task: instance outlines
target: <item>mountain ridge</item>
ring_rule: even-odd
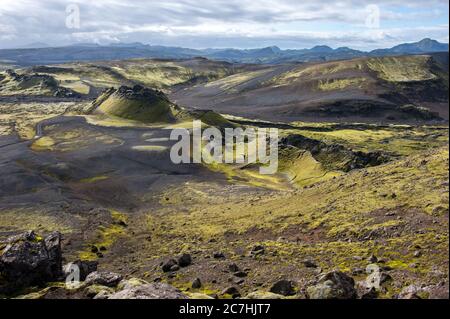
[[[418,42],[405,43],[386,49],[378,49],[371,51],[361,51],[346,47],[342,47],[334,49],[325,45],[319,45],[309,49],[289,49],[283,50],[275,46],[252,49],[237,49],[233,48],[217,49],[192,49],[188,48],[153,45],[138,43],[118,43],[106,45],[78,44],[62,47],[54,47],[19,49],[0,49],[0,60],[9,61],[13,64],[27,66],[31,65],[54,64],[81,61],[117,60],[137,58],[182,59],[189,59],[195,57],[202,57],[214,60],[219,60],[236,63],[269,64],[278,64],[294,62],[311,62],[339,60],[360,57],[371,57],[442,52],[448,52],[449,44],[426,38]]]

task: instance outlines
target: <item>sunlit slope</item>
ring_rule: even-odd
[[[62,87],[58,81],[54,77],[44,74],[39,74],[23,72],[19,73],[9,69],[2,72],[0,68],[0,96],[12,96],[16,95],[29,96],[41,96],[64,97],[77,97],[80,95],[70,88]]]
[[[122,87],[118,89],[111,89],[102,94],[94,103],[95,112],[118,117],[130,120],[153,123],[157,122],[166,123],[171,123],[176,121],[172,113],[170,101],[167,98],[162,92],[137,86],[133,87],[135,88]]]
[[[133,86],[137,84],[160,89],[167,89],[173,86],[185,84],[187,85],[215,80],[239,71],[237,67],[225,62],[215,62],[199,58],[190,60],[163,60],[137,59],[121,61],[106,61],[93,63],[73,63],[54,66],[36,66],[29,71],[52,76],[63,86],[74,90],[81,94],[97,95],[104,89],[113,87],[117,88],[123,85]]]
[[[212,82],[174,93],[172,97],[179,104],[194,107],[208,105],[221,112],[270,120],[276,119],[290,121],[306,118],[323,119],[369,119],[398,121],[399,120],[435,120],[441,117],[448,118],[448,114],[445,110],[448,103],[448,72],[445,66],[445,56],[434,57],[426,55],[386,57],[378,58],[364,58],[315,64],[304,64],[276,66],[264,70],[243,72]]]
[[[169,124],[182,127],[186,126],[192,128],[192,120],[201,120],[204,124],[219,127],[232,127],[234,125],[219,114],[213,111],[207,110],[187,110],[172,103],[165,94],[161,91],[137,85],[133,87],[121,86],[119,89],[111,88],[103,92],[92,104],[90,110],[86,113],[108,117],[108,122],[112,125],[127,125],[120,120],[131,121],[129,125],[139,125],[136,123],[143,123],[150,124],[154,123],[163,124]]]

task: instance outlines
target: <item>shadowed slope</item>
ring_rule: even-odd
[[[448,72],[445,68],[445,57],[439,56],[419,55],[411,56],[372,58],[364,58],[315,64],[307,64],[284,66],[275,66],[270,69],[256,72],[245,72],[174,93],[171,97],[176,103],[190,107],[203,107],[209,104],[214,110],[224,113],[267,120],[293,121],[301,119],[320,120],[408,121],[448,119]]]

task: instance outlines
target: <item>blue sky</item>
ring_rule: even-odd
[[[146,44],[180,46],[195,48],[223,47],[252,48],[276,45],[282,48],[306,48],[324,44],[334,47],[346,46],[365,50],[388,47],[405,42],[414,42],[426,37],[433,38],[443,42],[449,42],[448,25],[448,2],[440,0],[389,0],[381,1],[359,0],[320,1],[308,0],[141,0],[126,1],[114,0],[75,0],[71,1],[57,0],[0,0],[0,48],[22,47],[32,43],[40,42],[55,46],[77,43],[90,43],[141,42]],[[79,24],[74,22],[79,9]]]

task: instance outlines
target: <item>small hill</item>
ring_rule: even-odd
[[[118,89],[111,88],[102,94],[93,104],[95,112],[127,119],[148,123],[174,123],[176,120],[172,112],[172,104],[164,93],[160,91],[151,89],[137,85],[132,88],[123,86]]]
[[[172,103],[166,95],[161,91],[137,85],[133,87],[121,86],[119,89],[111,88],[102,93],[92,104],[91,113],[98,114],[102,114],[145,123],[165,123],[170,124],[186,122],[194,120],[201,120],[204,124],[220,127],[231,127],[235,125],[219,114],[210,110],[187,110]]]
[[[58,82],[54,77],[48,75],[33,73],[29,73],[19,74],[12,70],[7,70],[0,74],[0,96],[11,96],[15,95],[30,96],[48,96],[59,97],[74,98],[79,97],[79,94],[68,88],[61,87]]]

